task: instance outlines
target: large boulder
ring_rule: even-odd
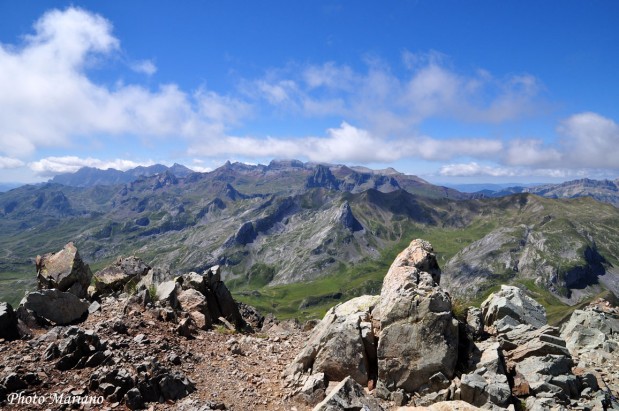
[[[428,386],[430,377],[440,372],[450,380],[454,375],[458,349],[458,324],[451,311],[452,307],[450,295],[439,287],[440,271],[431,244],[422,240],[413,240],[407,248],[399,254],[391,266],[384,280],[379,303],[373,317],[380,319],[380,330],[377,354],[379,395],[386,396],[384,389],[391,391],[402,389],[407,392],[413,392]]]
[[[328,311],[321,322],[313,329],[312,334],[304,348],[284,371],[283,375],[288,385],[299,387],[303,385],[307,377],[306,373],[323,373],[328,381],[339,381],[349,376],[357,382],[364,385],[369,381],[371,364],[375,361],[376,353],[375,340],[371,323],[371,314],[378,301],[378,296],[361,296],[335,306]]]
[[[542,327],[547,324],[546,314],[543,306],[533,299],[525,294],[520,288],[512,286],[502,285],[500,291],[492,294],[482,303],[481,307],[485,325],[498,327],[505,326],[506,329],[517,324],[528,324],[536,328]]]
[[[149,272],[150,267],[139,258],[134,256],[128,257],[121,257],[117,259],[115,263],[95,273],[94,277],[96,290],[101,294],[107,294],[118,291],[123,291],[126,285],[131,282],[134,285],[144,276]]]
[[[89,265],[84,263],[79,254],[77,249],[71,241],[61,250],[55,253],[50,253],[36,257],[36,264],[38,284],[39,289],[57,289],[61,291],[68,291],[81,298],[86,297],[88,287],[91,283],[92,275]]]
[[[18,323],[17,316],[11,305],[5,302],[0,302],[0,338],[8,340],[14,340],[19,338]]]
[[[29,293],[21,300],[18,314],[22,313],[27,316],[30,311],[36,316],[60,325],[64,325],[69,324],[81,319],[85,318],[88,314],[89,303],[84,300],[79,299],[75,294],[54,289],[42,290]]]

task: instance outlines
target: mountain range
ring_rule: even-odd
[[[550,184],[536,185],[532,187],[515,186],[492,189],[487,188],[476,192],[478,194],[490,197],[501,197],[517,193],[530,193],[549,198],[566,198],[589,197],[596,199],[598,201],[605,202],[613,205],[619,208],[619,179],[613,181],[608,180],[579,179],[557,184]]]
[[[258,166],[229,162],[209,173],[194,173],[182,166],[145,168],[128,172],[85,169],[38,186],[25,186],[0,194],[0,265],[3,299],[16,300],[34,282],[34,256],[61,248],[72,240],[95,271],[122,255],[137,255],[155,265],[166,267],[170,276],[219,264],[233,291],[255,305],[291,315],[298,311],[315,312],[339,299],[351,297],[380,287],[385,265],[393,261],[393,253],[416,237],[428,238],[437,249],[445,283],[454,295],[469,300],[486,294],[500,283],[519,281],[546,291],[564,303],[575,303],[606,288],[619,295],[619,232],[619,209],[589,197],[568,200],[542,198],[527,192],[501,197],[462,193],[391,169],[381,170],[288,160]],[[564,193],[576,194],[565,186]],[[548,190],[547,195],[558,195],[556,191]]]
[[[148,177],[169,171],[178,177],[184,177],[192,173],[193,171],[182,165],[175,163],[171,168],[161,164],[157,164],[150,166],[140,166],[126,171],[122,171],[110,168],[105,170],[89,167],[83,167],[73,173],[65,173],[57,175],[50,180],[50,182],[75,187],[92,187],[98,185],[112,185],[129,183],[141,177]]]

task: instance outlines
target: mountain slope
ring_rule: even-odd
[[[135,254],[170,271],[170,275],[202,270],[217,263],[224,266],[224,277],[239,292],[263,296],[249,302],[260,306],[268,300],[291,313],[302,305],[318,311],[335,297],[347,298],[376,288],[384,274],[384,262],[393,260],[392,251],[419,237],[429,239],[439,252],[439,261],[445,269],[444,279],[453,292],[471,298],[500,281],[536,280],[569,303],[582,295],[594,293],[603,284],[614,290],[619,240],[615,227],[619,227],[619,209],[589,199],[555,200],[524,194],[501,198],[475,199],[387,169],[386,173],[346,167],[279,161],[266,166],[229,163],[210,173],[193,173],[181,178],[169,171],[116,186],[70,187],[51,183],[39,186],[25,186],[0,195],[0,265],[2,289],[13,290],[12,301],[19,298],[19,291],[31,286],[34,257],[74,241],[83,257],[96,270],[121,255]]]
[[[567,303],[577,303],[581,297],[600,292],[602,284],[618,295],[619,291],[616,282],[616,268],[619,261],[619,214],[616,208],[595,201],[589,198],[580,198],[567,201],[550,200],[526,194],[505,198],[518,200],[520,207],[505,209],[505,213],[497,219],[496,228],[480,239],[464,247],[444,266],[444,285],[457,295],[469,295],[477,293],[493,285],[517,279],[532,279],[540,287],[547,289]]]

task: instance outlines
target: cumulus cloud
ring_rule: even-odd
[[[613,120],[592,112],[586,112],[573,115],[562,121],[557,128],[558,138],[549,143],[544,143],[538,139],[516,139],[511,141],[505,154],[500,160],[510,166],[529,166],[534,168],[581,169],[585,168],[592,169],[606,168],[615,170],[619,169],[619,125]]]
[[[438,173],[443,176],[449,176],[453,177],[456,176],[461,177],[484,176],[502,177],[511,176],[515,176],[516,174],[515,170],[510,170],[506,168],[487,166],[481,165],[475,162],[467,163],[448,164],[441,167]]]
[[[564,153],[560,152],[557,148],[546,146],[541,140],[533,139],[517,139],[511,141],[508,149],[503,158],[504,163],[511,165],[526,166],[551,165],[558,165],[563,161]]]
[[[21,167],[25,165],[26,164],[22,161],[18,159],[0,156],[0,169],[12,169]]]
[[[419,158],[427,160],[445,160],[460,156],[471,156],[488,157],[501,151],[503,146],[501,142],[487,139],[458,139],[440,140],[429,137],[387,138],[373,134],[368,130],[354,126],[343,121],[339,127],[326,129],[326,136],[313,136],[298,138],[276,138],[270,137],[263,139],[251,137],[234,137],[230,136],[202,145],[194,145],[190,150],[191,155],[238,155],[251,158],[306,158],[312,161],[341,162],[390,162],[406,158]]]
[[[428,120],[438,119],[466,123],[495,124],[521,119],[540,109],[543,85],[539,79],[527,73],[499,76],[482,69],[467,73],[456,70],[447,56],[434,51],[417,54],[405,51],[402,56],[404,75],[378,58],[367,58],[363,69],[333,62],[309,65],[291,63],[282,68],[269,70],[262,78],[241,80],[235,95],[223,95],[203,87],[187,91],[174,84],[161,84],[151,88],[118,82],[113,86],[98,83],[88,74],[121,53],[121,43],[113,34],[112,24],[103,17],[78,8],[46,12],[34,25],[32,34],[24,37],[21,44],[0,44],[0,169],[23,167],[25,158],[32,158],[44,147],[74,147],[86,139],[95,145],[103,138],[138,138],[154,146],[153,138],[181,140],[178,151],[187,154],[212,158],[223,155],[248,159],[294,157],[317,161],[361,163],[390,162],[407,158],[449,162],[439,172],[445,176],[470,175],[514,176],[533,171],[541,175],[553,176],[562,170],[569,174],[587,168],[619,169],[619,125],[613,120],[589,111],[573,115],[560,122],[554,141],[548,136],[512,138],[454,137],[441,139],[423,135],[421,131]],[[320,118],[338,126],[327,128],[323,135],[270,136],[236,135],[249,119],[255,118],[288,120]],[[45,158],[28,164],[39,175],[75,171],[83,166],[125,169],[135,167],[138,163],[65,156]],[[137,60],[127,68],[152,76],[158,69],[151,60]]]
[[[137,85],[119,85],[112,87],[95,83],[87,76],[87,71],[95,62],[99,63],[119,50],[120,42],[112,35],[112,24],[102,17],[78,8],[69,8],[63,11],[53,10],[44,15],[34,24],[34,34],[26,37],[24,43],[18,46],[0,44],[0,149],[0,153],[11,156],[24,157],[43,147],[69,147],[81,136],[110,135],[124,135],[198,138],[207,135],[220,134],[227,126],[227,121],[245,112],[246,104],[202,89],[189,94],[173,84],[163,84],[153,91]],[[145,60],[133,68],[149,74],[157,68],[151,62]]]
[[[558,128],[559,133],[563,136],[562,141],[566,154],[564,158],[571,163],[581,167],[602,167],[619,169],[619,125],[613,120],[591,112],[586,112],[573,115],[562,122]]]
[[[123,171],[131,169],[140,166],[146,166],[153,165],[154,161],[137,162],[130,160],[121,159],[107,160],[102,160],[90,157],[86,158],[82,158],[74,156],[64,156],[60,157],[49,157],[27,164],[37,175],[44,177],[52,176],[63,173],[69,173],[78,171],[81,167],[90,167],[102,169],[107,169],[111,168]]]

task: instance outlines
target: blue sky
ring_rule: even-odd
[[[264,164],[277,157],[383,168],[390,167],[437,182],[546,182],[586,177],[619,178],[619,25],[619,1],[402,1],[384,2],[356,1],[238,1],[128,2],[0,0],[0,182],[35,182],[85,166],[125,169],[144,164],[179,162],[198,171],[212,170],[227,160]]]

